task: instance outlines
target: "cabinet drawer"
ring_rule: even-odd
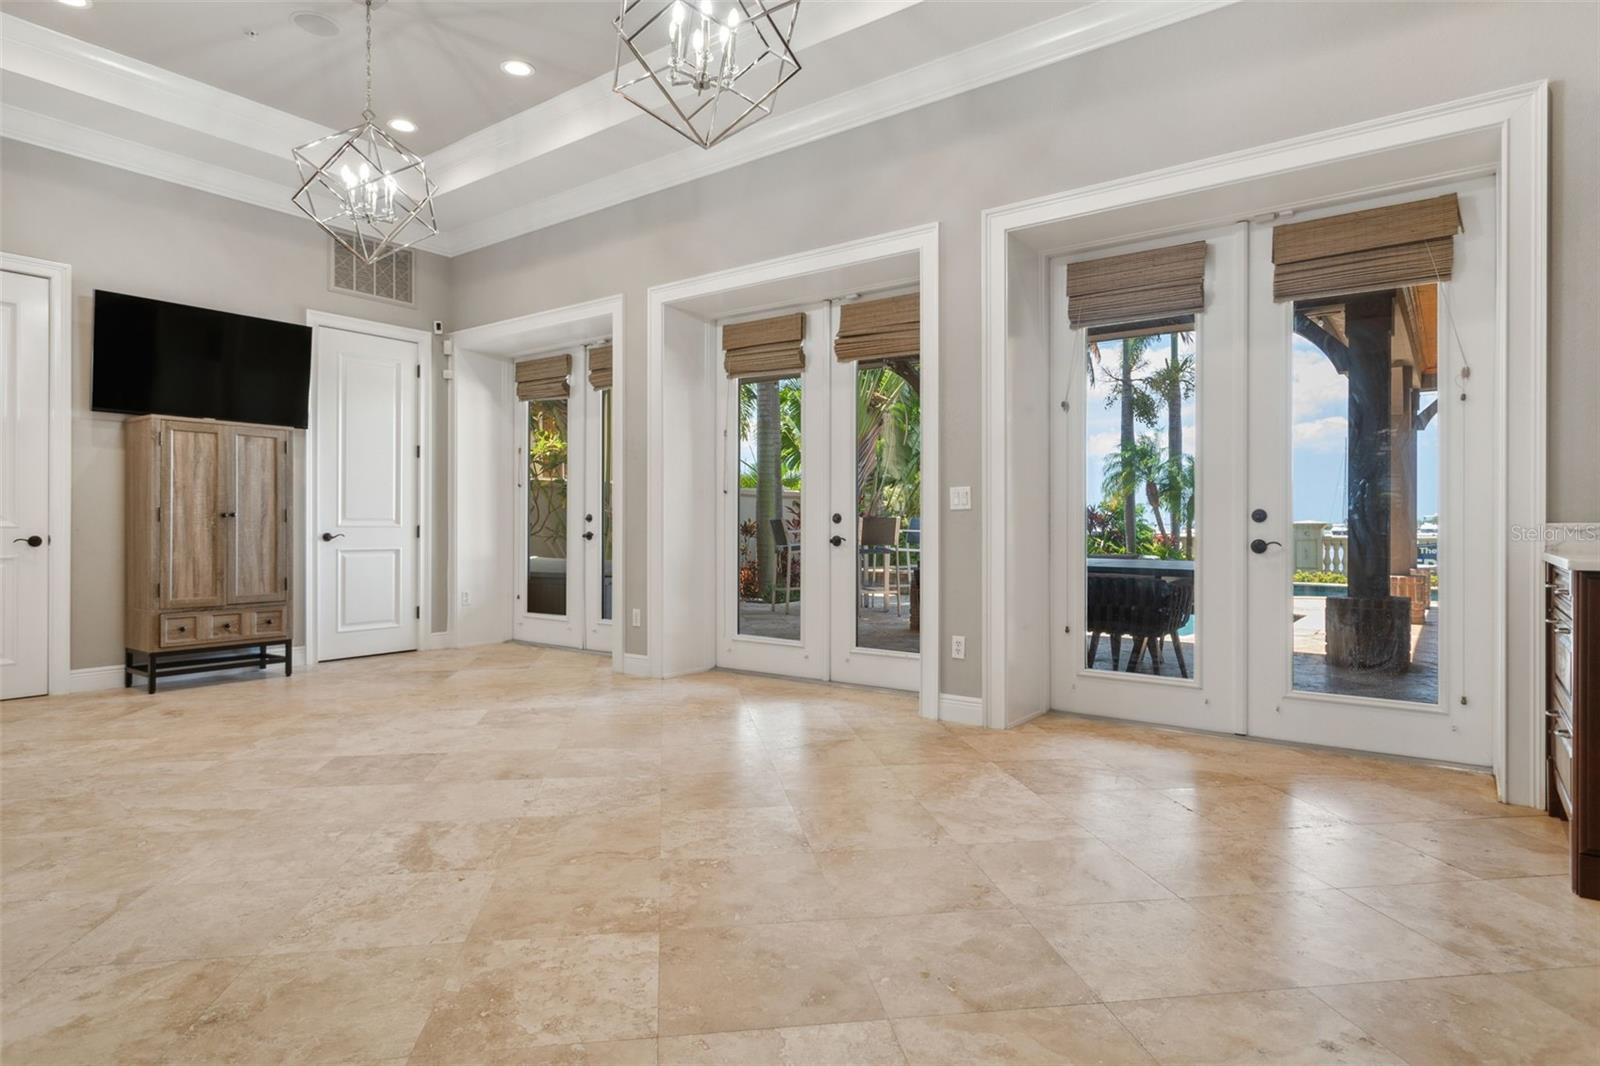
[[[1573,657],[1572,638],[1570,633],[1556,633],[1552,636],[1550,658],[1550,667],[1553,679],[1569,694],[1572,689],[1572,673]]]
[[[1551,763],[1560,787],[1561,798],[1570,818],[1579,801],[1573,790],[1572,751],[1570,740],[1558,735],[1552,730],[1549,737],[1549,746]]]
[[[281,608],[251,610],[248,617],[248,633],[252,637],[284,636],[286,632],[285,610]]]
[[[245,637],[242,612],[218,612],[208,616],[209,620],[208,639],[214,641],[237,639]]]
[[[191,614],[162,615],[160,630],[160,643],[164,647],[192,644],[202,639],[199,616]]]

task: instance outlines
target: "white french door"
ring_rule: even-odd
[[[411,650],[418,648],[419,539],[418,496],[420,461],[417,436],[419,344],[415,341],[320,325],[315,329],[316,389],[315,433],[316,493],[312,517],[318,660],[328,660]]]
[[[1249,730],[1254,735],[1479,765],[1491,763],[1491,693],[1496,689],[1498,579],[1494,541],[1500,404],[1496,371],[1496,183],[1487,180],[1296,215],[1294,221],[1455,191],[1464,227],[1454,239],[1454,270],[1448,281],[1321,300],[1273,302],[1270,224],[1251,226],[1250,503],[1266,516],[1252,525],[1248,561]]]
[[[1060,710],[1477,765],[1489,764],[1501,610],[1495,538],[1501,429],[1495,295],[1496,185],[1486,179],[1295,214],[1293,222],[1455,191],[1463,217],[1450,280],[1289,302],[1273,300],[1272,224],[1254,223],[1064,258],[1052,264],[1051,471],[1052,706]],[[1192,316],[1083,329],[1070,327],[1065,292],[1072,260],[1206,240],[1205,310]]]
[[[520,547],[513,612],[513,635],[518,641],[606,652],[612,645],[612,531],[610,501],[610,389],[596,390],[588,384],[586,350],[579,346],[562,353],[571,357],[568,395],[558,398],[513,402],[513,451],[519,472],[514,540]]]
[[[920,501],[916,435],[921,429],[916,361],[866,366],[834,359],[832,339],[837,330],[837,307],[824,303],[805,309],[804,370],[780,378],[732,379],[719,375],[720,504],[718,516],[718,665],[743,670],[916,691],[920,686],[920,636],[915,615]]]
[[[1182,239],[1207,241],[1204,281],[1207,299],[1204,311],[1156,326],[1144,322],[1096,329],[1070,328],[1066,308],[1066,278],[1071,258],[1052,263],[1052,387],[1050,488],[1052,508],[1052,706],[1057,709],[1218,731],[1233,731],[1241,725],[1243,697],[1243,558],[1236,546],[1245,533],[1242,476],[1246,442],[1241,399],[1247,387],[1244,302],[1246,234],[1240,225]],[[1105,502],[1117,494],[1108,487],[1125,454],[1131,471],[1136,461],[1154,468],[1134,470],[1134,546],[1126,547],[1129,514]],[[1149,614],[1149,635],[1139,639],[1125,632],[1118,611]],[[1175,243],[1172,239],[1115,249],[1118,253]],[[1170,493],[1159,481],[1171,467],[1179,474]],[[1148,504],[1150,484],[1156,483],[1155,507]]]
[[[0,274],[0,699],[40,695],[48,691],[49,462],[49,280],[6,270]]]

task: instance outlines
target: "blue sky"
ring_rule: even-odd
[[[1296,335],[1293,342],[1293,516],[1295,521],[1325,521],[1331,524],[1344,521],[1343,487],[1347,424],[1347,389],[1345,381],[1315,347]],[[1090,499],[1099,502],[1103,456],[1116,450],[1121,436],[1119,407],[1104,404],[1109,392],[1103,376],[1086,396],[1085,484]],[[1430,515],[1438,512],[1438,419],[1418,438],[1418,514]],[[1192,399],[1183,405],[1185,451],[1194,454],[1195,406]],[[1164,418],[1156,428],[1137,427],[1138,436],[1154,435],[1164,446],[1166,435]],[[1103,364],[1115,370],[1119,347],[1110,344],[1102,346]],[[1146,368],[1168,357],[1163,341],[1146,355]],[[1204,389],[1206,377],[1203,365],[1197,367],[1199,388]],[[1427,393],[1422,399],[1425,406],[1434,396]]]

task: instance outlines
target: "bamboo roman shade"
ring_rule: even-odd
[[[1278,301],[1400,287],[1450,279],[1453,267],[1453,236],[1462,229],[1457,196],[1453,193],[1422,200],[1278,226],[1273,231],[1274,299]]]
[[[841,362],[872,361],[918,357],[920,353],[920,293],[846,303],[841,307],[839,330],[834,344],[835,358]]]
[[[568,379],[571,368],[571,356],[567,354],[520,361],[515,364],[517,400],[524,401],[562,399],[569,395]]]
[[[729,378],[776,378],[792,376],[802,371],[805,365],[803,346],[805,327],[805,314],[797,312],[723,326],[722,333],[725,372]]]
[[[1067,268],[1068,317],[1073,328],[1114,324],[1195,313],[1204,309],[1203,282],[1207,242],[1200,241],[1072,263]]]
[[[591,389],[602,390],[612,387],[612,370],[613,346],[609,343],[592,346],[588,350],[588,379]]]

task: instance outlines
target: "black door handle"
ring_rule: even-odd
[[[585,522],[593,522],[593,517],[592,513],[590,514],[585,514],[584,519]]]
[[[595,535],[593,531],[587,531],[582,534],[584,540],[588,541],[593,539]]]
[[[1257,538],[1251,541],[1250,550],[1256,554],[1264,554],[1267,550],[1269,546],[1282,546],[1281,542],[1275,540],[1269,541]]]
[[[43,538],[39,535],[30,535],[29,537],[23,538],[14,538],[13,543],[24,543],[31,547],[39,547],[44,543]]]
[[[345,535],[341,533],[335,534],[325,532],[321,534],[321,539],[325,542],[331,542],[332,540],[344,537]]]
[[[832,516],[832,521],[834,524],[838,524],[842,523],[842,515],[839,513],[834,513]]]
[[[844,544],[844,538],[839,535],[833,535],[830,539],[829,543],[836,547]]]

